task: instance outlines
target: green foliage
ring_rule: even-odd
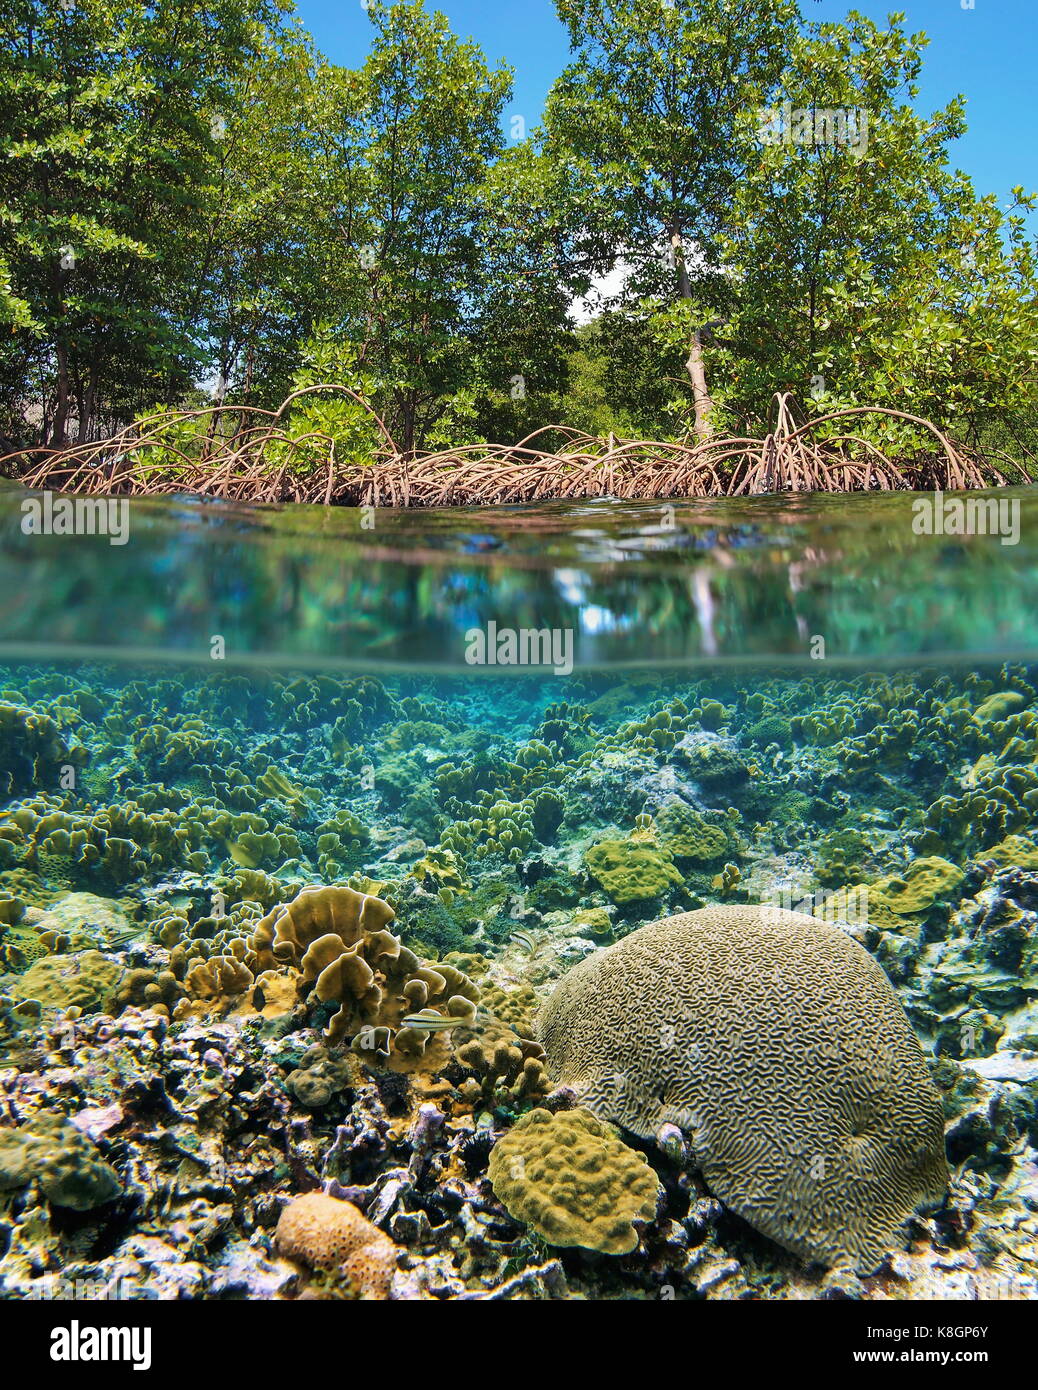
[[[786,101],[794,112],[866,112],[859,139],[842,143],[766,143],[740,183],[723,245],[736,285],[720,344],[711,355],[716,391],[734,422],[758,421],[774,389],[791,389],[815,414],[857,404],[881,403],[932,419],[961,438],[976,439],[984,424],[1033,403],[1038,306],[1034,254],[1018,214],[1004,219],[993,196],[978,199],[966,177],[948,166],[947,143],[965,131],[961,98],[928,118],[917,116],[902,98],[915,95],[925,36],[908,36],[897,22],[884,31],[862,17],[851,17],[846,25],[823,24],[798,36],[773,105]],[[920,442],[919,431],[889,422],[869,426],[884,443],[903,447]],[[1033,207],[1033,200],[1016,189],[1016,209]]]
[[[649,315],[607,311],[576,329],[575,346],[568,358],[568,383],[555,412],[556,418],[602,439],[611,434],[624,438],[669,437],[682,433],[687,379],[684,375],[682,344],[661,344],[657,320]]]
[[[282,422],[300,446],[277,445],[270,456],[309,469],[337,460],[368,461],[383,437],[370,412],[347,395],[308,390],[335,380],[358,392],[404,451],[517,439],[558,422],[601,436],[679,438],[702,426],[697,400],[718,430],[759,434],[774,391],[791,390],[809,415],[876,402],[924,416],[966,441],[1015,451],[1037,424],[1038,273],[1024,218],[1035,200],[1019,187],[1008,211],[952,166],[948,147],[966,130],[961,97],[927,118],[912,108],[926,40],[893,16],[884,28],[852,12],[843,23],[807,23],[792,0],[556,0],[573,52],[548,97],[543,130],[507,134],[501,125],[513,79],[420,0],[370,3],[371,54],[356,71],[325,62],[282,0],[117,0],[7,0],[0,28],[0,436],[52,446],[100,437],[150,410],[217,403],[275,409],[291,391],[302,391]],[[771,139],[767,114],[785,109],[820,122],[820,140]],[[873,442],[903,452],[920,446],[918,428],[875,420],[864,428]],[[628,271],[621,290],[591,301],[592,320],[575,327],[570,310],[616,265]],[[867,113],[863,140],[833,139],[832,113]],[[179,446],[193,433],[174,426],[167,438]],[[545,433],[538,443],[562,448],[565,435]]]
[[[994,196],[977,198],[967,178],[948,165],[947,145],[965,131],[961,97],[927,119],[904,101],[915,96],[926,36],[908,36],[895,15],[884,30],[853,12],[845,23],[806,24],[787,5],[727,5],[710,0],[634,0],[621,6],[602,0],[558,0],[559,13],[569,27],[577,58],[551,90],[546,117],[549,154],[576,164],[586,178],[589,211],[631,272],[615,306],[631,352],[644,342],[672,360],[701,344],[717,425],[737,434],[762,432],[773,392],[788,389],[813,413],[875,402],[925,416],[969,441],[1016,433],[1010,421],[1034,419],[1037,297],[1034,253],[1018,211],[1035,205],[1022,188],[1014,190],[1015,208],[1004,218]],[[902,450],[934,442],[915,427],[887,420],[866,426],[873,439]],[[810,120],[811,141],[775,137],[769,112]],[[656,419],[673,427],[674,400],[656,400]],[[862,130],[834,123],[864,111]],[[684,423],[691,424],[691,391],[684,384]]]
[[[726,0],[676,0],[669,6],[654,0],[558,0],[559,15],[568,26],[575,58],[553,87],[546,109],[547,146],[556,162],[576,164],[587,185],[589,213],[613,240],[614,259],[630,267],[624,298],[639,310],[699,299],[698,289],[724,280],[717,244],[741,178],[752,157],[752,145],[745,127],[745,113],[759,106],[782,72],[795,30],[796,6],[783,0],[747,0],[734,9]],[[687,326],[687,367],[696,406],[696,429],[702,436],[709,432],[709,413],[698,328],[704,320],[699,314]]]
[[[186,387],[202,363],[201,344],[192,328],[200,266],[196,227],[210,197],[215,133],[237,102],[236,82],[259,50],[265,30],[281,22],[277,5],[266,0],[211,0],[200,6],[122,0],[116,7],[93,0],[12,0],[0,17],[0,137],[4,170],[0,246],[13,289],[3,297],[17,330],[1,349],[6,413],[26,380],[43,380],[44,436],[57,445],[66,441],[70,417],[78,415],[81,435],[99,415],[112,418]]]
[[[319,325],[302,350],[302,364],[292,381],[292,391],[304,393],[291,402],[282,427],[297,446],[275,443],[270,450],[270,457],[276,461],[289,461],[297,469],[305,471],[307,458],[311,458],[314,466],[324,466],[329,456],[329,440],[337,462],[363,464],[370,462],[380,442],[379,428],[370,407],[365,404],[374,394],[373,378],[359,368],[359,351],[355,345],[338,340],[329,325]],[[340,391],[319,391],[314,389],[325,384],[342,385],[355,393],[359,400]]]
[[[364,204],[372,240],[357,251],[368,278],[364,359],[379,379],[390,428],[403,450],[412,450],[445,410],[444,401],[471,384],[471,348],[476,326],[472,304],[485,273],[479,250],[480,188],[504,144],[499,119],[512,82],[506,68],[489,69],[475,44],[461,42],[451,33],[442,14],[429,15],[420,2],[373,7],[369,12],[374,28],[372,52],[359,76],[360,101],[349,115],[364,153]]]

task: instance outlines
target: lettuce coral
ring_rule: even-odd
[[[325,1033],[329,1044],[349,1040],[353,1049],[369,1062],[399,1070],[414,1070],[422,1064],[429,1040],[444,1030],[448,1020],[456,1026],[472,1023],[480,991],[462,972],[442,962],[423,962],[386,928],[396,915],[385,901],[342,887],[305,888],[291,903],[275,908],[258,923],[250,939],[247,963],[255,973],[287,966],[298,970],[301,996],[339,1005]],[[417,1017],[429,1022],[406,1022]]]

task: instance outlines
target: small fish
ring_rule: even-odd
[[[117,950],[127,945],[142,935],[144,929],[140,927],[133,927],[128,929],[111,931],[107,933],[105,940],[110,949]]]
[[[464,1025],[462,1019],[452,1016],[439,1014],[430,1011],[412,1014],[403,1018],[402,1026],[425,1032],[440,1032]]]
[[[527,948],[528,953],[532,954],[535,948],[535,944],[531,938],[524,933],[520,932],[514,932],[511,939],[520,943]]]
[[[254,1009],[261,1012],[264,1008],[266,1004],[265,994],[262,988],[257,985],[253,991],[252,1002]]]

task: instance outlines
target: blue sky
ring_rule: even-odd
[[[853,6],[845,0],[802,0],[801,7],[807,18],[842,19],[851,7],[881,23],[891,11],[904,11],[909,32],[925,31],[930,37],[920,87],[919,108],[930,112],[960,92],[967,97],[968,134],[952,146],[952,162],[971,175],[979,193],[996,192],[1002,199],[1016,183],[1038,192],[1038,105],[1034,73],[1038,52],[1038,0],[974,0],[974,9],[963,9],[963,0],[858,0]],[[428,6],[444,12],[456,34],[476,39],[492,63],[504,58],[515,70],[515,96],[505,116],[522,115],[531,129],[539,119],[547,90],[568,59],[566,37],[551,0],[427,0]],[[336,63],[359,66],[368,50],[371,26],[360,0],[296,0],[297,10],[322,51]]]

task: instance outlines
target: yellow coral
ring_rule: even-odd
[[[1020,835],[1011,835],[982,853],[978,857],[993,860],[1001,867],[1038,868],[1038,847],[1031,841]]]
[[[520,1038],[500,1021],[491,1020],[482,1030],[480,1035],[458,1046],[455,1054],[458,1062],[474,1075],[463,1081],[458,1089],[463,1101],[474,1106],[478,1103],[489,1105],[513,1104],[520,1099],[542,1099],[546,1091],[543,1048],[531,1038]]]
[[[276,908],[258,923],[250,941],[246,963],[257,973],[283,966],[299,968],[304,992],[311,985],[318,1001],[339,1003],[325,1036],[329,1044],[351,1039],[354,1050],[371,1063],[402,1071],[413,1070],[424,1061],[429,1039],[450,1026],[472,1024],[480,991],[463,973],[442,962],[422,961],[386,928],[396,915],[384,901],[341,887],[305,888],[290,904]]]
[[[957,866],[940,857],[934,856],[915,859],[900,876],[895,875],[877,880],[869,885],[857,885],[848,891],[852,894],[867,892],[869,924],[882,929],[905,926],[904,918],[915,918],[924,913],[939,899],[945,898],[960,886],[965,876]]]
[[[512,1217],[527,1223],[550,1245],[578,1246],[608,1254],[623,1254],[635,1249],[639,1238],[633,1220],[649,1220],[655,1215],[659,1183],[644,1157],[623,1144],[614,1129],[582,1108],[555,1114],[537,1108],[524,1116],[492,1149],[488,1172],[495,1193]]]

